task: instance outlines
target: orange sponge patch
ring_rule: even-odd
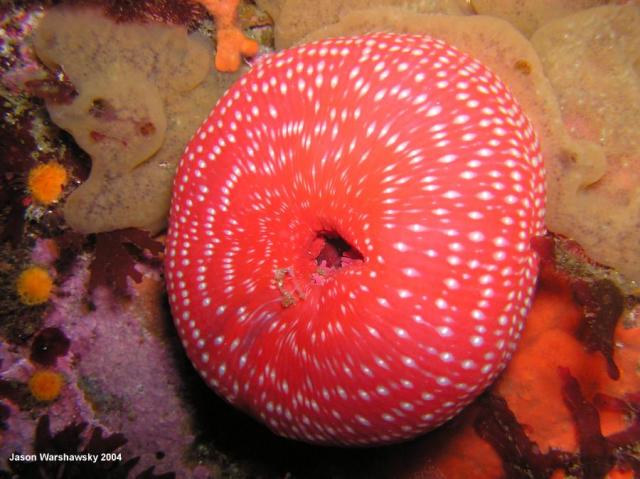
[[[574,299],[571,279],[552,268],[542,267],[541,280],[518,349],[508,367],[490,391],[504,400],[529,439],[537,444],[542,455],[553,449],[575,454],[580,446],[575,420],[563,397],[563,382],[558,372],[559,367],[568,369],[578,382],[584,398],[598,408],[600,428],[605,437],[628,430],[630,426],[629,412],[594,401],[599,394],[614,398],[622,398],[639,388],[638,364],[640,364],[640,327],[628,328],[621,320],[615,331],[615,360],[620,372],[620,379],[614,380],[608,375],[606,360],[600,352],[589,352],[587,347],[575,337],[585,313]],[[423,439],[416,441],[418,454],[402,457],[402,464],[396,464],[393,477],[404,479],[415,479],[424,477],[469,478],[495,478],[504,476],[499,455],[478,433],[475,427],[478,410],[472,405],[455,420]],[[633,472],[615,466],[607,475],[608,479],[625,479],[633,477]],[[549,479],[562,479],[569,476],[563,469],[556,469]]]
[[[28,177],[28,188],[31,195],[35,200],[45,205],[55,202],[60,198],[62,191],[68,180],[67,172],[62,165],[56,162],[50,162],[50,163],[39,165],[31,170]]]
[[[253,56],[257,54],[259,47],[257,42],[246,37],[242,31],[235,25],[236,17],[236,9],[240,0],[196,0],[208,10],[211,15],[215,18],[217,30],[217,50],[215,64],[217,70],[225,72],[232,72],[239,69],[241,62],[241,55],[248,56]]]
[[[47,270],[38,266],[34,266],[28,268],[21,273],[16,283],[16,288],[20,299],[24,304],[31,305],[41,304],[49,300],[53,287],[53,280]]]
[[[61,373],[54,371],[44,369],[46,370],[40,370],[34,373],[29,380],[28,384],[30,392],[35,399],[42,402],[47,402],[55,400],[59,396],[65,381]]]

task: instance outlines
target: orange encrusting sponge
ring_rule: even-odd
[[[597,352],[590,353],[575,336],[583,316],[581,308],[574,303],[569,281],[555,274],[543,272],[542,281],[528,319],[518,350],[494,391],[505,398],[520,423],[527,425],[528,436],[540,446],[543,453],[554,447],[566,451],[575,451],[578,447],[574,421],[562,397],[562,381],[557,371],[559,367],[566,367],[577,380],[587,401],[593,401],[596,392],[622,398],[625,394],[640,390],[640,378],[635,367],[640,360],[640,328],[626,329],[620,320],[615,331],[616,348],[614,358],[620,370],[620,379],[612,380],[607,373],[607,364],[603,355]],[[602,433],[606,436],[624,429],[629,426],[624,414],[613,411],[599,410]]]
[[[44,303],[48,301],[51,295],[53,288],[53,279],[47,270],[39,266],[31,266],[23,271],[19,276],[16,282],[16,288],[19,298],[22,303],[30,306]]]
[[[58,398],[64,384],[64,380],[61,373],[47,369],[43,369],[35,372],[28,381],[28,386],[32,396],[37,400],[43,402],[49,402]]]
[[[592,402],[597,392],[622,399],[628,393],[640,391],[640,376],[636,367],[640,362],[640,328],[626,328],[620,321],[615,331],[616,348],[614,358],[620,370],[620,379],[614,380],[609,377],[605,358],[599,352],[589,353],[575,335],[582,319],[583,310],[574,303],[570,281],[550,268],[543,268],[540,284],[517,351],[508,367],[490,392],[503,397],[530,439],[538,444],[543,454],[554,448],[569,452],[577,452],[578,442],[575,423],[562,397],[562,381],[558,373],[558,367],[568,368],[572,376],[577,379],[586,400]],[[448,479],[497,479],[503,476],[500,458],[490,445],[478,436],[474,427],[475,413],[472,408],[457,419],[457,427],[446,427],[434,433],[435,441],[426,436],[422,447],[415,446],[419,454],[404,458],[395,477],[406,479],[434,477],[433,471]],[[600,425],[604,437],[629,428],[629,419],[623,412],[599,409]],[[633,477],[633,473],[615,467],[608,473],[608,479],[625,479]],[[566,472],[560,469],[554,472],[552,479],[566,478]]]
[[[38,202],[47,205],[53,203],[59,199],[68,180],[68,176],[64,167],[56,162],[50,162],[45,164],[41,164],[35,167],[29,172],[27,184],[30,195]]]
[[[217,50],[215,60],[215,66],[217,70],[224,72],[232,72],[239,69],[241,61],[241,55],[250,57],[257,54],[259,47],[258,43],[251,39],[247,38],[241,30],[236,24],[236,9],[240,0],[196,0],[206,8],[215,19],[217,28]]]

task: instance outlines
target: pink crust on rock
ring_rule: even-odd
[[[455,415],[493,381],[513,352],[531,302],[539,260],[529,241],[544,232],[544,172],[535,131],[503,83],[476,60],[439,40],[418,35],[374,34],[365,36],[325,40],[284,51],[262,59],[221,98],[185,151],[175,180],[166,255],[167,282],[176,326],[189,356],[207,383],[229,402],[259,418],[278,434],[314,443],[350,445],[384,444],[410,438],[433,428]]]

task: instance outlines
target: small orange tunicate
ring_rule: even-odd
[[[41,304],[49,300],[53,287],[53,279],[47,270],[39,266],[31,266],[23,271],[19,276],[16,282],[16,289],[22,303],[29,305],[34,305]]]
[[[64,383],[64,379],[61,373],[48,369],[44,369],[35,372],[29,380],[28,385],[30,391],[33,397],[38,401],[47,402],[55,400],[59,396]]]
[[[28,188],[29,192],[34,199],[39,202],[46,205],[57,201],[61,195],[62,191],[68,180],[68,176],[67,172],[63,166],[56,162],[51,162],[39,165],[35,167],[29,172],[28,179]]]

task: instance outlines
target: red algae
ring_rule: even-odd
[[[615,398],[607,397],[607,406],[622,412],[632,412],[634,416],[632,424],[623,431],[604,437],[602,430],[600,413],[594,404],[586,400],[578,382],[566,368],[559,368],[559,373],[563,382],[563,388],[562,392],[564,400],[573,417],[576,427],[576,432],[579,442],[579,452],[575,464],[567,467],[568,471],[573,473],[572,467],[580,471],[580,477],[587,479],[599,479],[612,469],[614,465],[623,470],[633,469],[634,473],[640,474],[640,462],[633,452],[633,446],[640,441],[640,419],[637,415],[638,411],[637,394],[629,395],[632,399],[628,402]]]
[[[599,351],[605,358],[607,362],[607,371],[612,380],[620,378],[620,372],[614,361],[614,348],[613,344],[615,327],[624,309],[624,298],[620,290],[610,280],[600,280],[589,283],[580,280],[574,281],[572,285],[576,302],[583,307],[583,317],[576,336],[585,344],[589,352]]]
[[[120,23],[129,22],[156,22],[188,26],[191,31],[206,17],[206,10],[194,1],[178,0],[68,0],[64,3],[80,7],[85,6],[100,7],[107,16]]]
[[[56,104],[70,104],[78,94],[72,83],[68,80],[54,77],[49,78],[28,80],[25,84],[26,90],[31,94],[46,101],[52,102]]]
[[[492,445],[502,459],[504,472],[508,478],[520,478],[532,477],[539,478],[551,476],[558,467],[569,460],[569,454],[556,450],[551,450],[547,453],[542,453],[538,445],[529,438],[524,428],[519,422],[503,398],[488,393],[479,402],[480,411],[474,425],[477,434]]]
[[[98,286],[105,286],[113,290],[118,296],[128,296],[127,278],[129,277],[138,284],[142,279],[142,273],[137,270],[135,256],[146,250],[157,256],[162,250],[162,243],[153,240],[147,232],[130,228],[103,233],[96,234],[95,257],[90,267],[89,291],[93,292]]]
[[[70,341],[59,328],[50,327],[40,330],[34,339],[31,346],[31,352],[30,357],[31,361],[35,362],[44,366],[54,366],[58,357],[66,355],[69,349]]]
[[[543,261],[542,270],[535,299],[517,351],[511,363],[493,388],[467,409],[454,423],[418,441],[418,453],[411,452],[402,456],[402,463],[394,466],[394,478],[413,479],[426,477],[467,478],[524,478],[539,477],[564,478],[566,474],[591,479],[607,477],[633,478],[632,468],[640,470],[634,447],[640,442],[640,390],[636,366],[640,360],[640,328],[627,328],[618,320],[612,337],[616,347],[617,366],[620,372],[619,380],[613,380],[608,373],[607,362],[599,350],[590,352],[577,336],[585,321],[584,306],[575,302],[573,285],[577,281],[566,273],[556,269],[553,261]],[[610,289],[611,296],[620,294]]]

